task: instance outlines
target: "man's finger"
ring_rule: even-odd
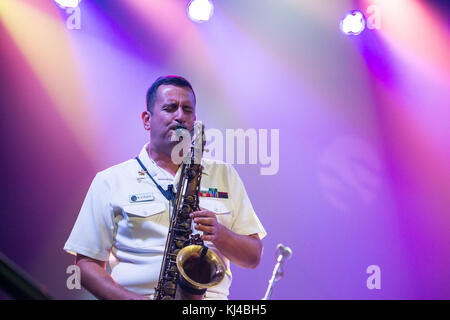
[[[191,213],[190,215],[191,219],[193,217],[212,217],[216,215],[212,212],[207,210],[199,210],[201,211],[196,211]]]
[[[213,218],[208,217],[206,218],[194,218],[194,222],[198,224],[205,225],[210,225],[210,226],[215,224],[215,219]]]
[[[201,239],[204,241],[212,241],[214,240],[214,236],[212,235],[205,235],[201,236]]]
[[[196,229],[200,231],[201,231],[211,234],[213,233],[213,227],[204,225],[196,225],[195,228]]]

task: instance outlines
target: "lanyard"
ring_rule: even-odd
[[[173,185],[172,184],[168,185],[168,190],[164,190],[153,178],[149,173],[144,165],[141,161],[137,155],[135,159],[136,159],[142,168],[156,185],[158,189],[164,196],[169,202],[173,202],[175,198],[175,194],[174,192]]]

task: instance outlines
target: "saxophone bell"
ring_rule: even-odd
[[[207,289],[218,285],[223,279],[225,275],[225,267],[223,262],[219,255],[204,245],[189,245],[180,250],[177,256],[177,266],[180,273],[181,285],[183,287],[189,286],[186,291],[189,291],[189,288],[194,289],[194,291],[203,292]]]

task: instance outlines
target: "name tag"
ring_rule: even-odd
[[[145,193],[141,194],[133,194],[129,195],[129,202],[131,203],[135,203],[153,201],[154,199],[154,197],[152,193]]]

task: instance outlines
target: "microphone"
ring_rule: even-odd
[[[282,245],[284,244],[280,244],[282,243],[278,244],[277,248],[282,256],[286,259],[289,259],[292,255],[292,251],[289,247]]]
[[[277,262],[273,271],[271,279],[269,281],[269,285],[267,289],[266,293],[262,300],[269,300],[273,289],[274,283],[278,282],[283,276],[284,275],[283,266],[284,262],[292,256],[292,250],[288,247],[280,243],[280,244],[277,245],[277,252],[279,253],[277,258]]]

